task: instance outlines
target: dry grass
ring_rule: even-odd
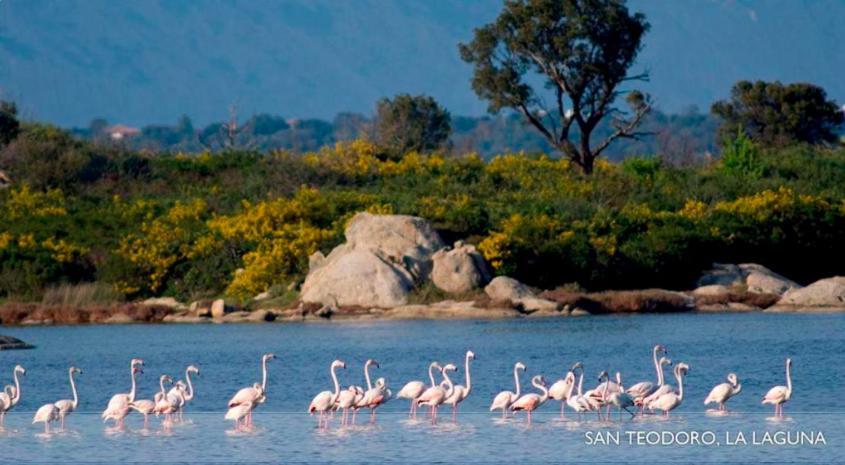
[[[124,301],[124,297],[110,286],[102,283],[83,283],[74,285],[65,284],[45,290],[41,304],[47,306],[78,307],[84,307],[110,305]]]
[[[161,322],[165,316],[173,312],[171,308],[160,306],[148,306],[136,304],[121,304],[79,307],[56,305],[45,305],[34,303],[6,302],[0,306],[0,325],[19,325],[28,320],[32,321],[49,322],[53,324],[85,324],[100,323],[117,314],[124,314],[137,321],[150,323]]]
[[[744,291],[740,291],[732,290],[731,292],[712,295],[701,295],[695,296],[696,305],[726,305],[730,303],[739,303],[763,309],[770,307],[779,301],[781,297],[775,294],[756,293]]]
[[[573,309],[578,308],[593,314],[622,313],[657,313],[680,312],[693,310],[685,297],[673,292],[657,289],[634,290],[628,291],[607,291],[596,293],[584,293],[574,292],[564,289],[556,289],[549,291],[543,292],[540,297],[566,305]]]

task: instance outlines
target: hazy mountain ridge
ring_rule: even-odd
[[[52,121],[62,125],[84,125],[96,116],[138,125],[154,122],[172,122],[185,113],[201,124],[226,118],[228,105],[235,102],[244,116],[265,111],[288,116],[329,118],[341,111],[370,112],[378,98],[400,92],[432,94],[455,114],[481,114],[486,106],[471,93],[468,67],[459,60],[455,44],[470,37],[472,29],[493,19],[501,6],[499,1],[479,2],[336,1],[228,2],[208,0],[201,3],[175,1],[141,2],[0,0],[0,96],[18,100],[25,116]],[[845,70],[845,29],[835,23],[845,16],[845,2],[780,0],[763,2],[737,1],[660,2],[655,0],[637,0],[630,7],[644,11],[653,25],[639,64],[651,70],[653,80],[644,86],[664,109],[674,112],[691,103],[706,109],[712,100],[725,96],[733,82],[742,77],[810,81],[826,87],[834,99],[845,100],[845,83],[839,78]]]

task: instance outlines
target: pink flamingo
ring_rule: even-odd
[[[5,386],[3,391],[0,395],[0,427],[4,424],[6,411],[7,412],[20,402],[21,392],[21,388],[18,376],[20,374],[25,376],[26,370],[20,365],[16,365],[13,371],[13,377],[15,386]]]
[[[136,374],[143,373],[144,360],[136,358],[131,360],[130,364],[131,376],[131,389],[129,393],[125,393],[115,394],[110,400],[106,409],[102,414],[104,422],[110,419],[114,420],[116,427],[123,428],[125,417],[129,414],[130,408],[130,403],[134,402],[136,393]]]
[[[475,359],[475,354],[471,351],[467,351],[465,357],[465,386],[459,384],[454,386],[453,393],[444,402],[445,405],[451,405],[453,409],[452,414],[453,421],[455,421],[458,407],[458,404],[464,400],[470,395],[471,391],[470,362]]]
[[[505,418],[507,411],[511,406],[520,396],[521,388],[519,378],[519,370],[525,370],[526,368],[522,362],[517,362],[514,366],[513,373],[515,384],[515,392],[507,391],[502,391],[496,395],[489,409],[491,412],[502,408],[502,417]]]
[[[792,392],[791,370],[792,362],[791,358],[786,358],[786,377],[787,385],[785,386],[781,385],[771,388],[763,398],[762,404],[772,404],[775,408],[775,416],[783,416],[783,405],[790,400]]]
[[[420,381],[410,381],[397,393],[396,398],[410,399],[410,407],[409,416],[415,418],[417,409],[417,401],[421,395],[425,392],[426,386],[424,382]],[[440,371],[441,369],[440,365],[436,362],[432,362],[429,366],[428,371],[430,382],[430,387],[435,387],[436,383],[434,377],[433,370],[436,369]]]
[[[253,386],[240,389],[230,400],[227,405],[230,410],[242,404],[249,404],[249,409],[247,409],[245,419],[245,426],[252,426],[252,411],[257,405],[265,402],[268,376],[267,361],[277,358],[273,353],[268,353],[263,355],[261,359],[262,371],[262,384],[255,383]]]
[[[532,412],[538,408],[549,399],[549,394],[548,390],[545,386],[545,381],[542,375],[537,375],[532,378],[531,384],[536,388],[540,390],[542,394],[532,393],[526,394],[519,398],[511,405],[511,409],[515,411],[526,411],[528,425],[532,425]]]
[[[432,423],[436,423],[437,417],[437,410],[453,392],[454,384],[448,376],[448,371],[456,371],[457,367],[453,364],[448,364],[442,368],[442,373],[446,387],[444,388],[442,384],[428,389],[421,395],[417,401],[418,405],[424,405],[429,407],[431,411]]]
[[[338,360],[334,360],[330,367],[330,373],[334,387],[334,392],[330,391],[323,391],[316,395],[309,405],[308,411],[312,416],[315,412],[319,414],[318,421],[318,428],[328,428],[328,423],[327,412],[336,404],[340,394],[340,387],[336,372],[336,368],[346,368],[345,362]]]

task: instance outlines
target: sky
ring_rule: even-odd
[[[236,105],[240,116],[269,112],[291,118],[331,118],[339,112],[372,113],[376,100],[402,92],[432,95],[455,115],[482,115],[487,106],[474,95],[469,84],[471,68],[458,57],[457,43],[471,39],[473,29],[493,20],[502,7],[498,0],[0,0],[0,98],[17,101],[24,117],[67,126],[86,126],[95,117],[128,124],[173,123],[185,113],[199,125],[228,118],[229,106]],[[696,106],[705,112],[713,101],[727,97],[732,84],[741,78],[811,82],[822,86],[841,104],[845,102],[845,0],[629,0],[630,9],[644,12],[651,26],[636,68],[649,70],[652,79],[638,87],[652,94],[659,108],[675,113]]]

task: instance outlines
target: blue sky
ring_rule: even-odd
[[[469,89],[470,68],[459,60],[456,43],[470,39],[473,28],[493,19],[501,7],[501,1],[389,0],[200,0],[196,1],[170,0],[0,0],[0,97],[18,101],[25,116],[64,125],[85,125],[96,116],[132,124],[173,121],[185,113],[201,124],[226,118],[228,105],[235,103],[243,116],[262,111],[292,117],[330,117],[342,111],[370,113],[377,98],[402,92],[431,94],[455,114],[484,114],[485,106]],[[652,94],[661,108],[675,112],[694,104],[706,111],[713,99],[724,98],[737,79],[772,79],[813,82],[825,87],[833,98],[845,102],[845,2],[834,0],[682,0],[631,0],[628,6],[645,13],[652,26],[638,66],[650,69],[652,79],[641,87]]]

